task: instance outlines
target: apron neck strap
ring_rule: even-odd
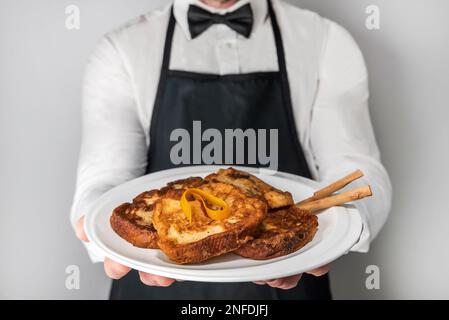
[[[279,67],[279,72],[286,73],[285,53],[281,34],[279,26],[273,7],[272,0],[267,0],[268,5],[268,9],[274,35],[275,42]],[[168,71],[169,69],[171,54],[173,38],[176,22],[174,14],[173,5],[171,9],[168,26],[167,30],[163,56],[162,71]]]
[[[162,67],[162,71],[168,71],[169,69],[170,60],[172,47],[173,38],[175,27],[176,21],[175,19],[173,6],[172,5],[171,9],[168,26],[166,33],[166,38],[164,47],[163,60]]]
[[[286,74],[286,67],[285,54],[283,42],[281,33],[276,15],[273,7],[272,0],[267,0],[270,19],[272,24],[272,27],[274,35],[275,42],[279,67],[279,72],[282,74]]]

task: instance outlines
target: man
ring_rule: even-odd
[[[181,128],[191,131],[193,121],[201,121],[202,127],[216,129],[223,133],[225,129],[278,129],[278,170],[284,171],[325,182],[338,178],[357,168],[362,169],[366,175],[363,182],[372,185],[375,198],[357,204],[363,218],[364,226],[362,237],[352,250],[366,252],[372,239],[377,235],[388,215],[391,198],[391,188],[388,176],[382,165],[369,117],[367,74],[362,55],[350,35],[338,25],[317,15],[278,0],[174,0],[173,4],[151,12],[107,35],[100,41],[89,62],[85,77],[83,110],[84,132],[72,218],[79,239],[87,241],[83,228],[83,217],[89,205],[100,195],[112,187],[144,174],[177,166],[170,159],[172,131]],[[327,276],[328,266],[284,279],[262,279],[255,283],[215,284],[184,282],[134,271],[105,257],[104,262],[105,271],[114,280],[110,298],[184,299],[327,299],[331,298]],[[90,247],[93,259],[98,259]]]

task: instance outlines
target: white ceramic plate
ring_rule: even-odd
[[[109,218],[113,209],[122,203],[131,201],[134,197],[144,191],[163,187],[167,182],[192,176],[205,176],[214,171],[218,170],[219,166],[200,166],[173,169],[150,174],[128,182],[111,190],[98,199],[91,208],[86,218],[85,225],[87,236],[96,248],[106,256],[122,264],[137,270],[181,280],[186,280],[208,282],[244,282],[284,277],[304,272],[321,266],[330,262],[347,253],[350,248],[358,241],[362,230],[362,220],[356,208],[352,207],[336,207],[328,209],[319,215],[319,228],[313,240],[302,249],[287,256],[264,261],[250,260],[231,253],[195,265],[178,265],[170,262],[161,251],[134,247],[116,234],[112,229],[109,222]],[[280,189],[291,192],[295,201],[299,201],[311,195],[319,187],[316,182],[297,176],[280,172],[273,175],[267,175],[257,169],[239,168],[254,174],[268,183]]]

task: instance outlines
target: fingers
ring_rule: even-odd
[[[326,265],[319,268],[312,270],[306,273],[316,276],[314,277],[319,277],[324,275],[328,273],[330,269],[330,265]]]
[[[104,268],[107,275],[111,278],[116,280],[120,279],[130,272],[131,268],[120,264],[108,258],[105,258],[104,263]],[[139,272],[140,279],[145,285],[152,286],[168,287],[176,281],[173,279],[141,272]]]
[[[104,263],[104,269],[106,274],[111,278],[116,280],[120,279],[130,272],[131,268],[120,264],[106,257],[105,256]],[[159,286],[166,287],[170,285],[176,280],[160,276],[152,275],[147,273],[139,272],[140,278],[143,283],[147,285],[154,286]],[[85,242],[89,242],[89,241],[84,230],[84,216],[82,216],[77,222],[75,226],[75,232],[78,238]]]
[[[80,240],[85,242],[89,242],[89,241],[86,234],[84,230],[84,216],[82,216],[77,222],[75,226],[75,231],[76,235]]]
[[[258,281],[254,282],[255,284],[262,285],[268,285],[274,288],[277,288],[287,290],[296,287],[301,277],[301,274],[297,275],[283,278],[264,281]]]
[[[142,272],[139,271],[140,280],[146,285],[150,286],[154,286],[167,287],[174,283],[176,281],[173,279],[164,277],[151,274]]]
[[[292,276],[284,278],[270,280],[260,281],[256,281],[253,283],[260,285],[268,285],[274,288],[284,289],[287,290],[296,287],[301,277],[301,275],[294,275],[296,276]],[[314,269],[306,273],[316,276],[314,277],[319,277],[324,275],[328,273],[330,269],[330,264]]]
[[[111,278],[117,280],[121,278],[127,274],[132,269],[128,267],[120,264],[106,257],[104,260],[104,269],[106,274]]]
[[[296,287],[301,277],[301,273],[300,275],[296,275],[284,278],[272,280],[273,281],[267,281],[267,285],[271,286],[272,287],[287,290]]]

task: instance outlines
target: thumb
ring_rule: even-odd
[[[85,216],[82,216],[77,222],[75,226],[75,231],[76,235],[80,240],[85,242],[89,242],[89,239],[88,239],[84,229],[84,222]]]

